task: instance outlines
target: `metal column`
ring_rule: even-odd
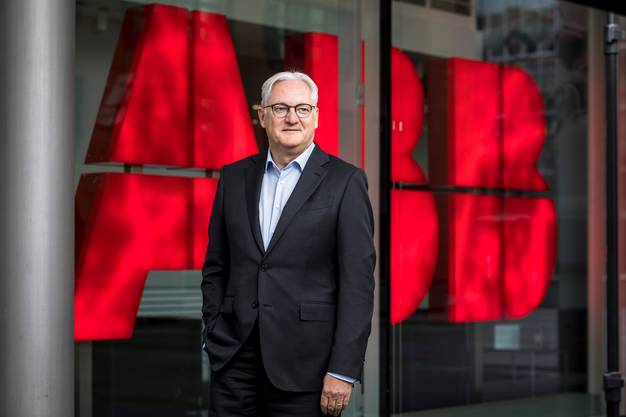
[[[617,65],[618,43],[624,40],[624,33],[617,25],[615,15],[609,12],[605,28],[606,86],[606,227],[607,249],[607,264],[606,269],[607,281],[607,371],[604,376],[604,382],[605,398],[608,417],[619,417],[621,390],[624,384],[623,379],[619,371],[619,346],[618,293],[619,289],[618,276],[618,231],[617,148]]]
[[[74,415],[73,268],[74,250],[73,202],[74,150],[74,56],[75,4],[73,0],[3,0],[0,4],[0,59],[1,65],[0,94],[0,235],[2,242],[0,251],[0,415],[9,417],[70,417]]]
[[[364,72],[371,75],[363,85],[364,115],[363,135],[365,140],[364,147],[364,157],[365,171],[369,180],[369,193],[375,218],[379,220],[375,222],[375,237],[380,236],[380,174],[379,170],[380,162],[380,121],[379,110],[380,98],[379,78],[375,75],[379,73],[380,46],[379,41],[379,0],[362,0],[361,5],[362,16],[361,29],[362,39],[364,47]],[[369,417],[380,417],[380,371],[381,365],[380,344],[380,311],[381,285],[380,262],[377,262],[375,273],[376,280],[374,313],[372,321],[372,333],[367,347],[364,375],[364,416]],[[375,238],[376,247],[379,260],[383,255],[380,248],[380,239]]]
[[[390,306],[390,247],[391,237],[390,233],[391,223],[391,65],[392,35],[392,0],[380,0],[380,19],[379,23],[380,39],[380,70],[379,74],[380,86],[380,166],[379,247],[380,303],[380,416],[389,416],[392,412],[392,384],[393,362],[391,344]]]

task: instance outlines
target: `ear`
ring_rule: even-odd
[[[315,110],[314,117],[314,121],[315,129],[319,128],[318,127],[319,112],[319,108],[316,107]]]
[[[257,111],[258,116],[261,127],[266,128],[265,117],[266,116],[265,109],[263,108],[259,108]]]

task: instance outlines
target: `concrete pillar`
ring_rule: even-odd
[[[74,232],[73,210],[74,138],[74,36],[75,2],[71,0],[1,0],[0,5],[0,74],[0,217],[0,358],[0,415],[10,417],[70,417],[74,415],[74,353],[73,330]]]

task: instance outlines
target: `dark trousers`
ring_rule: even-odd
[[[260,353],[258,330],[257,324],[251,335],[238,352],[225,367],[216,372],[211,371],[209,417],[317,417],[324,416],[321,411],[320,404],[321,391],[317,392],[292,392],[280,390],[272,385],[265,372]]]

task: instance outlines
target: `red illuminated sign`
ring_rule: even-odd
[[[533,80],[520,69],[460,59],[438,60],[430,66],[428,77],[429,131],[429,179],[412,156],[423,126],[424,96],[420,80],[408,56],[394,47],[392,54],[392,180],[395,185],[391,195],[391,323],[398,323],[415,313],[430,288],[430,307],[432,314],[456,322],[523,317],[538,306],[547,290],[556,255],[556,216],[553,203],[543,195],[548,188],[535,166],[545,139],[545,116],[541,96]],[[160,5],[129,9],[125,18],[95,126],[86,161],[219,169],[225,164],[258,152],[233,46],[224,16]],[[122,173],[82,175],[76,197],[76,253],[75,338],[79,340],[130,338],[146,278],[150,270],[200,269],[206,245],[206,231],[217,180]],[[321,123],[315,138],[327,152],[338,154],[338,38],[324,33],[290,35],[285,42],[286,67],[308,71],[320,88]]]
[[[100,174],[86,174],[81,177],[76,198],[76,244],[75,339],[83,340],[127,338],[132,335],[135,319],[149,270],[180,270],[199,269],[202,265],[206,243],[207,222],[216,188],[216,180],[209,179],[114,173]]]
[[[86,159],[87,163],[110,162],[219,169],[225,164],[256,153],[257,148],[233,45],[224,16],[194,11],[162,4],[128,9],[124,20]]]
[[[236,59],[225,17],[163,5],[129,9],[125,18],[95,126],[86,162],[115,162],[220,169],[223,165],[258,152]],[[105,173],[81,175],[76,197],[75,337],[79,340],[127,338],[131,336],[145,281],[150,270],[201,269],[206,243],[206,231],[216,185],[215,179]]]
[[[434,275],[438,252],[439,231],[437,210],[432,192],[401,189],[392,189],[391,194],[391,251],[390,255],[391,279],[391,304],[390,319],[392,323],[398,323],[410,316],[416,311],[429,288]],[[408,56],[398,49],[392,48],[392,92],[392,115],[391,180],[395,182],[427,185],[427,181],[423,172],[411,154],[419,140],[424,118],[424,96],[421,83],[413,65]]]
[[[546,123],[542,97],[534,81],[519,68],[459,59],[446,59],[431,62],[428,70],[429,112],[429,181],[432,187],[449,191],[437,193],[437,204],[442,232],[437,272],[430,299],[430,310],[454,322],[521,318],[536,309],[546,293],[556,258],[556,212],[552,201],[540,194],[549,188],[535,167],[545,140]]]

